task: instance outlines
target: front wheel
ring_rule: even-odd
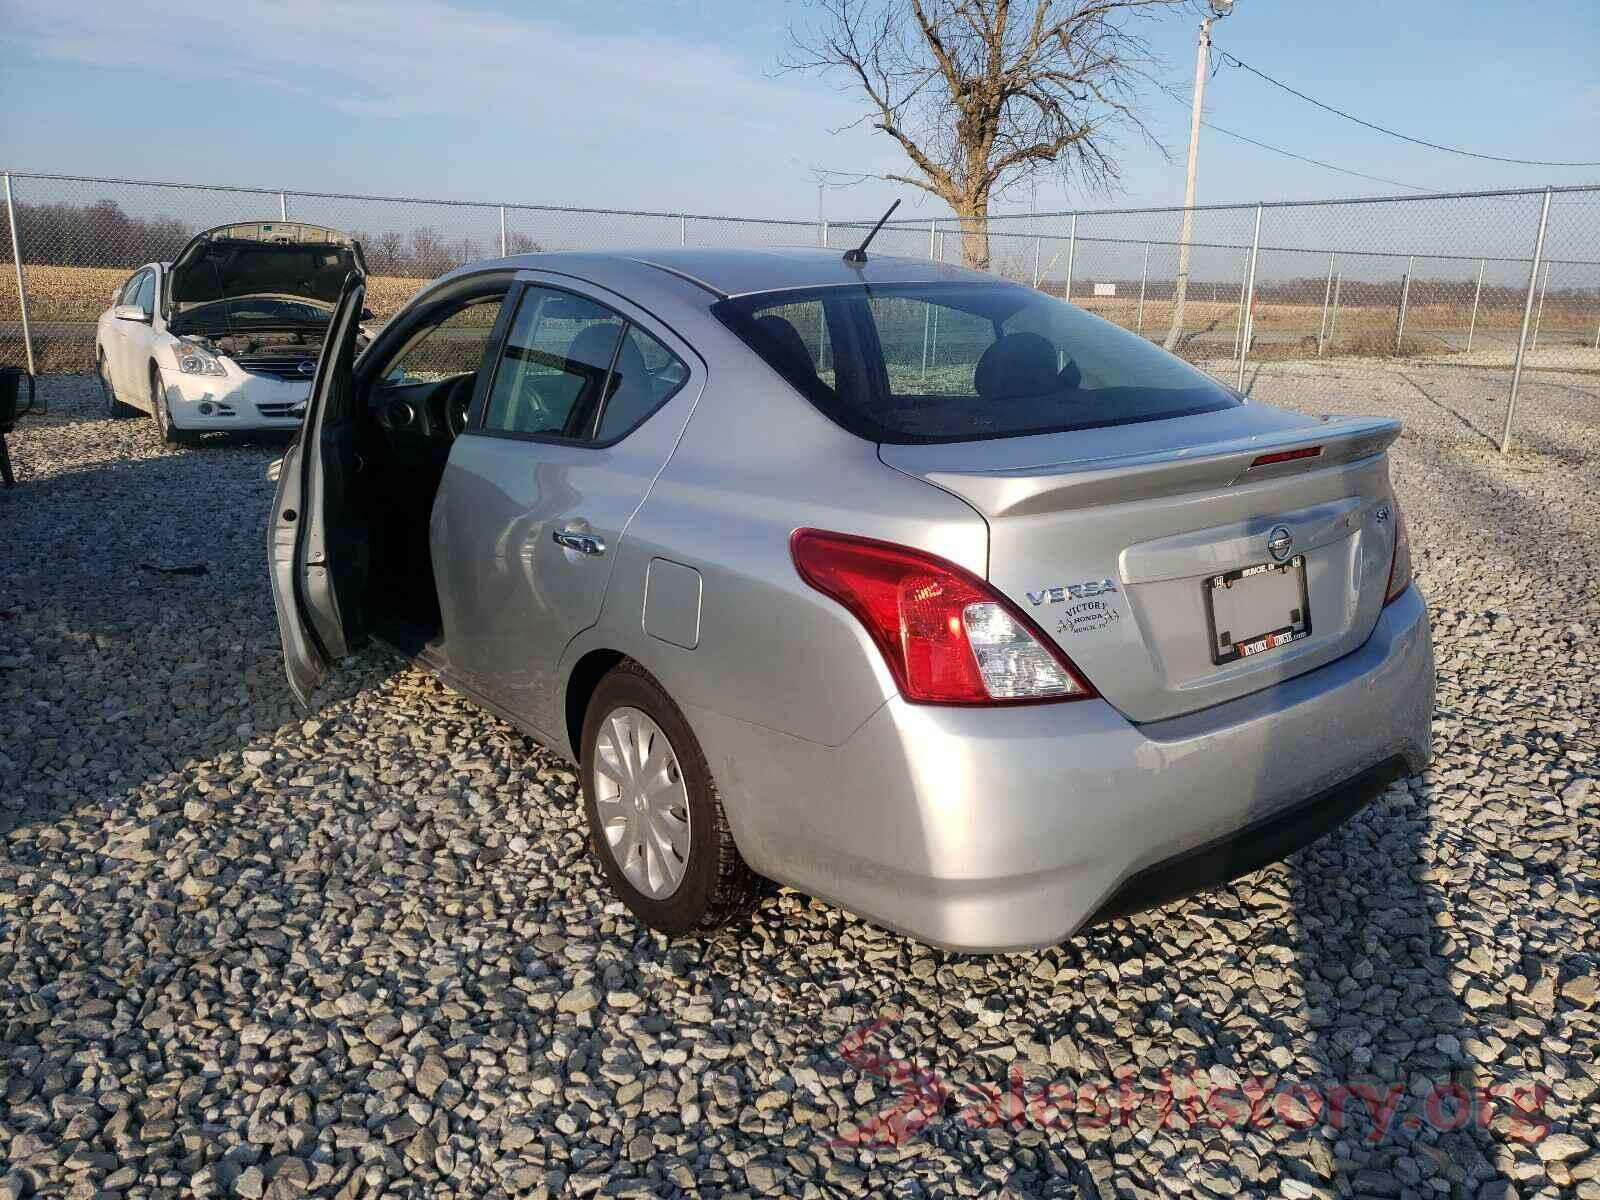
[[[759,902],[767,886],[740,857],[703,752],[677,707],[650,675],[633,662],[624,662],[602,679],[591,699],[583,726],[580,770],[591,839],[612,888],[641,922],[667,935],[713,931],[749,913]]]
[[[185,444],[192,441],[192,434],[175,426],[167,404],[165,390],[160,377],[159,369],[152,365],[150,372],[150,396],[153,415],[163,442],[169,445]]]

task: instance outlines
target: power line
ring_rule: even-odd
[[[1201,124],[1207,128],[1273,152],[1326,169],[1368,180],[1425,193],[1437,191],[1436,188],[1425,187],[1363,173],[1310,158],[1257,140],[1214,124],[1208,121],[1202,120]]]
[[[1314,98],[1270,76],[1213,44],[1223,61],[1234,67],[1244,69],[1271,84],[1319,108],[1372,130],[1427,148],[1482,160],[1519,165],[1570,168],[1600,167],[1600,161],[1565,161],[1529,160],[1478,153],[1423,140],[1372,123]]]
[[[1275,153],[1326,169],[1364,179],[1425,193],[1437,192],[1436,188],[1424,187],[1361,172],[1317,160],[1252,138],[1202,119],[1201,124],[1207,128]],[[1187,109],[1188,103],[1173,94],[1174,101]]]

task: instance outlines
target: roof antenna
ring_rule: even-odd
[[[867,262],[866,249],[886,221],[899,205],[900,200],[896,199],[858,247],[846,251],[843,256],[843,261],[853,264],[861,264]]]

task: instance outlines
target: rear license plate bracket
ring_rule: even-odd
[[[1224,665],[1265,653],[1310,636],[1311,628],[1304,555],[1297,555],[1282,563],[1261,563],[1207,577],[1202,586],[1213,664]]]

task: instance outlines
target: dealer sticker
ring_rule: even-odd
[[[1102,630],[1120,620],[1121,614],[1114,606],[1102,599],[1082,600],[1063,611],[1056,632],[1075,634]]]

